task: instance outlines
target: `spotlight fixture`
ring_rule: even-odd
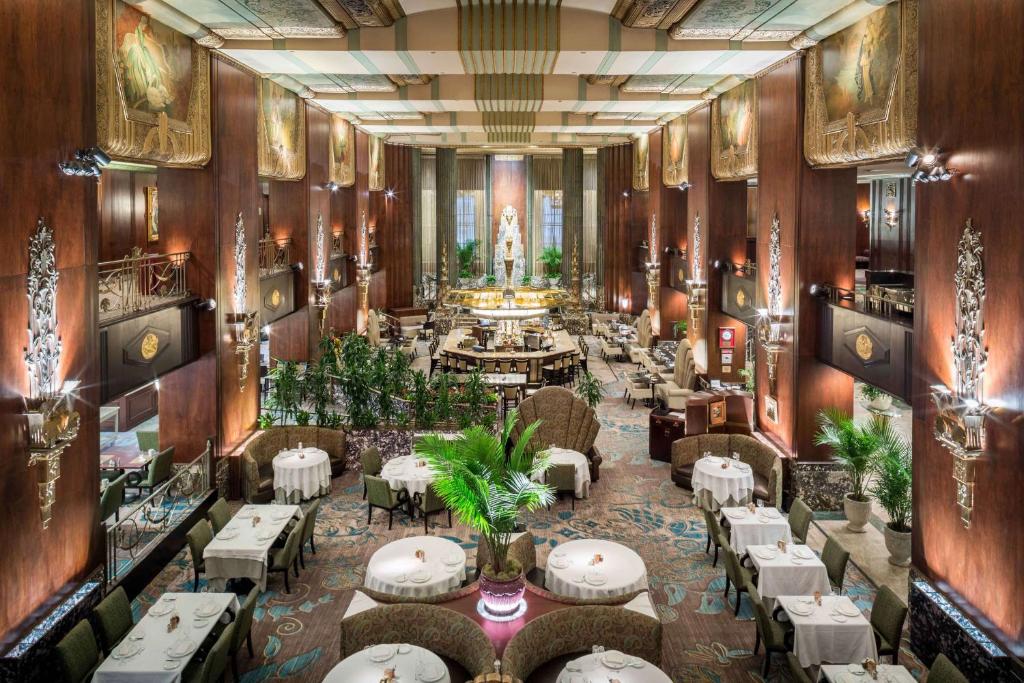
[[[821,284],[817,283],[812,283],[809,288],[809,294],[814,297],[824,298],[827,293],[825,289]]]
[[[732,267],[731,263],[725,260],[720,259],[716,259],[713,263],[713,268],[718,271],[722,273],[727,273],[731,271]]]
[[[681,183],[676,187],[681,191],[686,191],[692,187],[693,185],[690,183],[685,181]]]
[[[65,175],[84,177],[99,177],[101,168],[105,167],[111,163],[111,157],[97,147],[86,149],[78,149],[72,161],[59,162],[58,166]]]
[[[947,169],[941,160],[941,154],[939,150],[924,151],[919,149],[913,149],[906,155],[905,162],[909,168],[913,169],[912,178],[913,182],[932,182],[947,181],[951,179],[955,173],[955,169]]]
[[[337,183],[333,181],[326,182],[325,188],[332,192],[336,192],[340,187]]]
[[[626,198],[627,198],[630,196],[628,191],[623,190],[625,191],[622,192],[622,196]]]
[[[303,271],[304,267],[303,262],[299,261],[289,266],[292,268],[293,272],[299,272]]]
[[[396,194],[394,190],[390,188],[385,191],[385,197],[389,199],[391,199],[395,198]]]
[[[209,298],[201,300],[195,302],[194,306],[201,311],[211,311],[215,310],[217,306],[217,301],[213,298]]]

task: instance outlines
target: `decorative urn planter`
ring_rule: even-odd
[[[489,576],[486,569],[480,574],[479,587],[483,609],[487,613],[484,615],[498,619],[507,618],[515,614],[520,610],[525,592],[525,580],[521,571],[511,578],[500,578]]]
[[[901,532],[893,530],[888,524],[884,529],[885,544],[889,554],[888,563],[898,566],[908,566],[911,562],[911,532]]]
[[[850,531],[856,533],[864,533],[872,511],[872,501],[869,499],[865,501],[859,501],[852,499],[852,494],[847,493],[843,501],[844,512],[848,521],[847,528]]]
[[[893,397],[888,394],[883,394],[870,401],[870,407],[875,410],[884,412],[890,409],[892,405]]]

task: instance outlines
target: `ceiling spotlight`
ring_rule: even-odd
[[[940,166],[941,173],[939,177],[941,181],[947,181],[951,179],[953,175],[953,171],[945,168],[944,166]]]
[[[686,191],[692,187],[692,184],[684,181],[678,185],[678,189],[681,191]]]
[[[916,167],[920,158],[920,153],[916,150],[912,150],[906,155],[905,162],[908,167],[912,168]]]
[[[341,186],[337,183],[330,179],[324,187],[325,187],[332,192],[337,192]]]
[[[912,178],[913,181],[916,182],[926,181],[927,175],[924,170],[918,169],[913,173]]]
[[[291,265],[291,269],[292,267],[293,272],[301,272],[304,267],[303,262],[299,261]]]
[[[92,147],[87,150],[80,151],[78,155],[82,155],[95,163],[101,167],[107,167],[111,162],[111,157],[98,147]]]
[[[628,191],[623,190],[625,191],[622,192],[622,196],[627,198],[630,196]]]
[[[809,292],[812,297],[817,297],[825,295],[825,290],[823,286],[817,283],[812,283],[809,288]]]

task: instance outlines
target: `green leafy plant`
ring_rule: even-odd
[[[545,273],[548,277],[553,277],[560,274],[562,265],[562,250],[555,246],[547,246],[542,251],[538,260],[544,265]]]
[[[295,417],[302,400],[302,389],[298,363],[294,361],[287,361],[275,359],[275,365],[268,373],[270,388],[267,401],[267,408],[277,413],[278,421],[282,424]]]
[[[459,270],[459,278],[471,278],[473,274],[473,264],[475,257],[478,244],[476,240],[470,240],[456,247],[456,254]]]
[[[487,275],[486,278],[486,283],[488,286],[492,286],[496,285],[497,281],[497,280],[496,276],[492,275]]]
[[[343,338],[341,345],[339,377],[339,386],[346,399],[349,421],[355,429],[371,429],[377,426],[378,420],[373,397],[371,380],[373,353],[366,338],[351,332]]]
[[[819,412],[817,417],[819,428],[814,438],[815,445],[830,447],[835,458],[851,476],[852,484],[850,496],[854,501],[864,502],[868,500],[865,493],[867,476],[875,465],[876,454],[883,445],[886,431],[888,428],[885,420],[876,416],[864,426],[857,425],[852,418],[837,408],[828,408]]]
[[[521,279],[521,285],[524,286],[529,286],[531,281],[531,280],[530,276],[523,276]]]
[[[332,379],[331,374],[334,361],[322,355],[318,360],[308,365],[301,382],[301,395],[303,403],[311,406],[316,417],[317,424],[322,425],[327,421],[331,406],[333,402]]]
[[[295,416],[296,424],[299,426],[309,426],[312,415],[308,411],[304,410],[298,410]]]
[[[318,421],[319,426],[324,426],[330,429],[341,429],[343,420],[341,414],[331,411],[326,417],[325,422],[321,423]]]
[[[431,382],[434,395],[434,410],[437,421],[444,422],[451,420],[453,414],[452,395],[452,388],[453,382],[451,373],[442,372],[434,377]]]
[[[747,392],[755,393],[755,388],[756,376],[753,363],[749,363],[749,367],[742,368],[738,370],[738,374],[744,381],[744,387]]]
[[[889,423],[885,423],[885,428],[881,434],[882,443],[874,463],[873,470],[875,477],[870,490],[891,519],[888,525],[893,531],[904,533],[911,532],[912,496],[912,474],[911,449],[906,440],[895,431]]]
[[[590,372],[581,372],[576,389],[576,395],[587,403],[587,405],[594,409],[597,407],[606,393],[603,383]]]
[[[458,412],[457,418],[460,428],[464,429],[476,425],[481,426],[488,430],[493,429],[496,418],[491,397],[497,398],[488,388],[483,378],[483,372],[481,368],[475,368],[468,376],[463,386],[461,401],[463,409]]]
[[[683,320],[679,320],[674,323],[672,327],[673,330],[673,334],[675,338],[685,337],[687,333],[688,325],[687,321]]]
[[[514,446],[510,444],[510,436],[517,416],[513,410],[506,418],[499,436],[479,426],[464,430],[460,438],[450,440],[437,435],[427,435],[414,447],[417,455],[425,459],[435,477],[433,484],[440,497],[462,522],[479,532],[490,551],[492,562],[484,570],[487,575],[498,579],[513,578],[523,570],[508,558],[508,551],[520,511],[537,509],[551,504],[554,495],[549,487],[533,480],[549,468],[550,463],[546,453],[535,454],[526,448],[540,422],[528,425]]]
[[[870,402],[883,397],[887,393],[870,384],[862,384],[860,388],[860,395],[866,400]]]
[[[413,387],[410,397],[414,420],[417,426],[422,429],[429,429],[435,424],[436,420],[433,397],[430,388],[429,382],[424,372],[418,371],[413,374]]]
[[[258,419],[258,423],[259,429],[264,430],[272,428],[274,424],[274,418],[272,414],[268,412],[264,412],[259,415]]]

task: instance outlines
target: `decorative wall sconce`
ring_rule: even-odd
[[[234,312],[226,314],[226,322],[232,326],[235,348],[236,361],[239,372],[239,390],[243,391],[247,383],[251,351],[259,341],[258,311],[247,311],[246,239],[243,215],[240,211],[236,218],[234,259],[235,263],[234,302]]]
[[[686,284],[688,300],[688,307],[692,329],[698,329],[699,322],[706,307],[707,282],[703,279],[702,260],[702,249],[701,218],[699,212],[695,216],[693,234],[691,279],[686,279]]]
[[[658,308],[658,296],[660,284],[660,267],[659,256],[657,246],[657,237],[656,214],[653,214],[651,220],[649,256],[649,260],[645,265],[645,269],[646,281],[648,289],[648,307],[653,314]]]
[[[364,210],[361,221],[359,252],[356,268],[356,276],[359,298],[359,307],[364,315],[368,315],[369,307],[369,297],[368,292],[372,270],[372,264],[370,260],[370,235]]]
[[[767,291],[767,308],[759,309],[756,330],[758,342],[766,353],[766,365],[770,388],[770,394],[774,396],[776,392],[776,385],[778,358],[784,347],[781,284],[781,228],[777,212],[773,217],[769,237],[769,263]]]
[[[87,149],[81,149],[77,151],[73,160],[59,162],[58,165],[63,174],[70,176],[91,177],[100,177],[101,169],[111,163],[111,158],[97,146]]]
[[[984,340],[983,306],[986,293],[980,234],[968,219],[958,245],[957,266],[954,278],[956,308],[955,317],[955,335],[951,337],[954,383],[953,390],[941,384],[932,386],[932,397],[937,409],[934,436],[954,457],[954,476],[961,520],[965,528],[970,528],[975,478],[975,462],[984,452],[986,445],[985,417],[988,410],[982,399],[983,382],[987,356]]]
[[[928,151],[915,148],[908,153],[905,159],[905,163],[909,168],[914,169],[912,176],[913,182],[928,182],[949,181],[956,172],[956,169],[947,169],[942,162],[939,150]]]
[[[887,182],[884,189],[885,195],[883,210],[883,222],[889,229],[896,229],[899,225],[899,221],[900,211],[898,207],[897,186],[896,182]]]
[[[30,380],[29,394],[24,400],[28,425],[29,457],[28,466],[38,465],[38,490],[42,527],[49,527],[56,495],[56,482],[60,475],[60,456],[78,436],[81,416],[72,408],[72,394],[80,382],[71,380],[59,384],[58,373],[62,352],[62,339],[57,335],[56,300],[57,272],[52,231],[41,217],[29,244],[29,267],[27,292],[29,301],[28,342],[24,357]]]
[[[312,292],[312,306],[318,311],[320,331],[322,336],[325,327],[327,311],[330,305],[332,293],[332,282],[325,277],[326,269],[325,233],[322,213],[318,213],[315,235],[316,245],[313,276],[311,284]]]

